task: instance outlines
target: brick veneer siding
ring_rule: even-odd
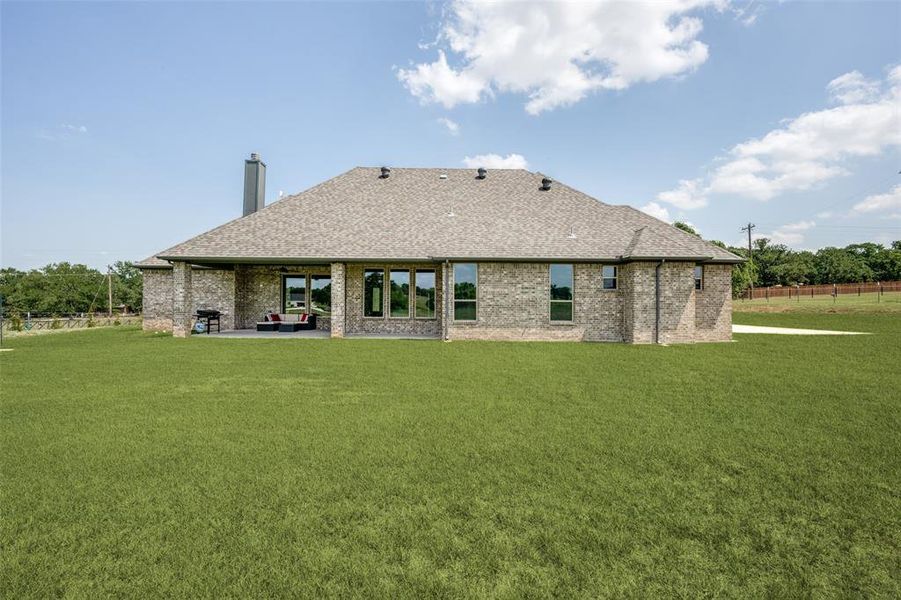
[[[346,265],[343,263],[333,263],[330,268],[332,277],[331,290],[331,320],[330,318],[331,337],[343,337],[346,329]]]
[[[704,290],[696,291],[694,285],[694,262],[666,262],[661,266],[660,299],[660,343],[687,343],[699,341],[731,341],[731,265],[708,264],[704,266]],[[653,343],[655,339],[655,274],[656,262],[636,262],[625,265],[621,269],[626,297],[624,325],[626,341],[632,343]]]
[[[573,264],[574,287],[573,322],[550,322],[550,292],[549,265],[545,263],[478,263],[477,316],[476,321],[454,321],[452,292],[449,297],[448,339],[556,340],[623,341],[623,298],[621,290],[602,290],[601,264]],[[453,290],[453,267],[449,272],[448,290]]]
[[[195,269],[187,276],[183,269],[144,270],[144,330],[173,330],[179,314],[175,299],[180,296],[185,301],[184,285],[190,283],[187,331],[194,320],[189,317],[198,308],[215,308],[224,311],[222,329],[253,328],[266,312],[281,310],[281,279],[283,275],[332,274],[332,317],[317,319],[317,329],[333,330],[333,338],[348,334],[385,334],[442,336],[445,311],[443,264],[420,264],[398,263],[365,265],[336,263],[314,267],[237,265],[233,271]],[[574,289],[573,320],[570,324],[549,321],[549,265],[545,263],[479,263],[478,314],[476,322],[453,322],[453,297],[448,293],[448,339],[624,341],[631,343],[654,343],[655,337],[655,262],[638,262],[618,265],[618,290],[602,290],[601,263],[574,263]],[[726,341],[731,339],[731,265],[704,265],[704,290],[694,291],[693,262],[665,262],[661,267],[660,343],[682,343],[700,341]],[[436,287],[436,315],[434,319],[363,318],[363,271],[367,268],[435,269]],[[453,291],[453,267],[447,273],[448,289]],[[384,294],[386,316],[388,312],[388,294]]]
[[[655,317],[655,263],[628,263],[619,268],[619,285],[624,298],[623,337],[625,342],[637,344],[654,343]]]
[[[212,270],[192,269],[191,278],[191,294],[192,304],[187,312],[192,316],[199,307],[219,310],[223,312],[220,328],[225,330],[234,328],[234,301],[235,297],[234,272],[225,270]],[[174,282],[172,269],[155,269],[143,271],[143,330],[148,331],[174,331],[174,305],[173,300]]]
[[[172,270],[173,292],[173,336],[178,337],[186,337],[190,335],[192,323],[193,304],[192,291],[192,271],[191,266],[183,262],[174,262]]]
[[[704,266],[704,273],[703,290],[696,293],[695,310],[695,341],[730,341],[732,337],[732,265],[709,264]]]
[[[144,269],[143,274],[143,330],[148,331],[173,331],[173,281],[171,269]]]
[[[192,314],[198,309],[209,309],[218,310],[222,313],[220,319],[220,330],[234,330],[235,316],[235,272],[231,270],[212,270],[198,269],[193,271],[192,278],[192,287],[193,305]]]
[[[345,321],[347,334],[381,334],[418,335],[440,337],[442,330],[442,312],[441,307],[442,289],[442,264],[385,263],[381,264],[374,263],[365,265],[349,263],[346,267],[346,309]],[[373,318],[363,316],[363,271],[370,268],[405,269],[427,269],[435,271],[436,298],[435,318],[431,319],[413,318],[412,314],[407,318],[396,318],[388,317],[388,284],[390,273],[386,274],[386,292],[383,296],[383,304],[385,317]],[[414,294],[411,290],[411,309],[414,302]]]

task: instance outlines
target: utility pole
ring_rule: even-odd
[[[754,224],[749,222],[746,227],[741,228],[741,231],[747,231],[748,237],[748,241],[749,261],[753,268],[753,261],[752,238],[752,230],[757,226]],[[753,277],[753,270],[752,272],[750,280],[751,299],[753,299],[753,292],[754,288]]]
[[[108,317],[111,318],[112,316],[112,297],[111,274],[111,268],[108,264],[108,278],[107,276],[108,282]]]

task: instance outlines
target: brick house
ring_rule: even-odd
[[[628,206],[608,205],[539,174],[516,169],[355,168],[305,191],[263,207],[265,164],[254,154],[245,164],[244,216],[163,251],[138,264],[144,274],[144,329],[170,330],[177,336],[189,335],[197,308],[222,310],[222,329],[249,329],[270,312],[305,312],[317,315],[317,328],[329,330],[332,337],[360,334],[418,335],[443,339],[566,340],[676,343],[731,340],[731,269],[741,258]]]

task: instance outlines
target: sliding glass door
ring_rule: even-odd
[[[307,294],[307,279],[305,275],[299,276],[287,276],[283,277],[283,296],[284,312],[287,314],[300,314],[306,312]]]

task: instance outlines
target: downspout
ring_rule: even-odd
[[[444,263],[443,274],[443,286],[442,284],[444,310],[443,327],[443,337],[444,341],[449,341],[448,330],[449,306],[448,295],[449,273],[449,260],[446,259]]]
[[[660,326],[660,314],[661,310],[660,299],[660,270],[666,259],[661,259],[655,268],[655,344],[660,344],[660,334],[659,330]]]

